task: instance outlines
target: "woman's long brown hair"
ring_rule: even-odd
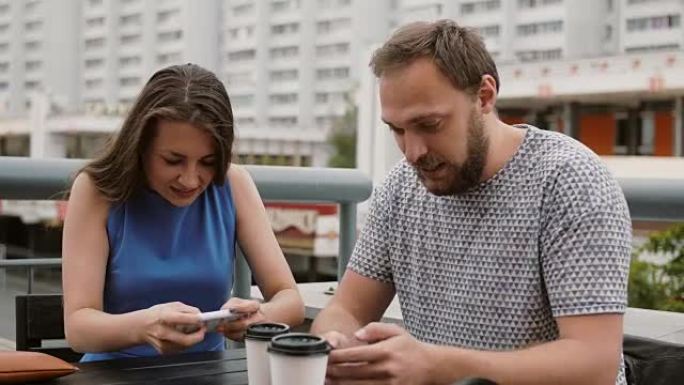
[[[80,172],[85,172],[91,177],[96,187],[109,201],[118,202],[127,200],[145,181],[142,160],[156,134],[157,122],[163,120],[187,122],[208,131],[214,139],[216,156],[215,176],[213,182],[219,184],[224,183],[226,174],[231,158],[234,135],[232,110],[229,97],[223,84],[212,72],[193,64],[171,66],[160,70],[153,75],[141,91],[116,138],[109,143],[101,155],[87,164]]]

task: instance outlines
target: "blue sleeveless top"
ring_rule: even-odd
[[[104,294],[104,311],[113,314],[119,314],[147,308],[157,304],[178,301],[199,308],[202,312],[218,310],[227,301],[232,284],[235,250],[236,214],[229,183],[222,185],[211,184],[191,205],[184,207],[175,207],[155,192],[147,188],[142,189],[126,202],[114,205],[110,209],[107,224],[107,230],[110,250],[107,267]],[[86,353],[81,362],[130,357],[159,355],[151,345],[145,344],[110,353]],[[208,333],[202,342],[189,348],[185,352],[225,350],[225,339],[220,333]]]

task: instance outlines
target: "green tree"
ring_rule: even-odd
[[[667,230],[655,233],[650,236],[646,243],[636,250],[632,260],[629,278],[629,306],[643,308],[681,312],[684,312],[684,223],[673,226]],[[668,255],[668,261],[664,264],[655,264],[638,259],[644,252]]]
[[[343,168],[356,168],[356,143],[357,125],[358,109],[351,99],[348,93],[345,97],[346,109],[343,115],[333,120],[331,130],[328,140],[334,152],[328,162],[328,167]]]

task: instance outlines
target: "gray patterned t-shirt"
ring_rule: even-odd
[[[596,155],[580,143],[564,135],[523,125],[527,132],[519,150],[497,174],[464,194],[439,197],[428,192],[418,178],[414,168],[404,160],[394,167],[383,184],[375,189],[367,221],[351,257],[349,268],[362,275],[393,284],[398,296],[406,328],[413,336],[425,342],[488,350],[510,350],[557,339],[559,334],[554,317],[604,313],[623,313],[626,307],[627,279],[631,249],[631,223],[626,203],[620,188]],[[616,384],[624,384],[624,365],[622,365]]]

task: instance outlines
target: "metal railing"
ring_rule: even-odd
[[[246,170],[251,174],[263,200],[269,201],[324,202],[338,203],[340,207],[340,220],[337,279],[341,277],[352,251],[356,235],[356,204],[365,200],[370,196],[372,187],[370,179],[357,170],[315,168],[262,166],[245,166]],[[73,174],[84,165],[85,160],[62,159],[39,159],[12,157],[0,157],[0,199],[20,200],[47,200],[62,199],[69,188]],[[56,258],[45,259],[0,260],[0,268],[13,267],[26,267],[28,275],[28,291],[31,292],[33,283],[33,268],[61,266],[61,259]],[[251,272],[240,251],[236,262],[234,292],[236,296],[245,297],[250,296]]]
[[[356,232],[356,204],[367,199],[371,192],[371,181],[358,170],[339,169],[251,166],[245,166],[252,176],[263,199],[267,201],[333,202],[340,204],[340,218],[338,272],[338,280],[343,273],[354,245]],[[21,199],[42,200],[61,199],[70,184],[71,176],[84,164],[83,160],[0,157],[0,199]],[[664,179],[632,179],[619,179],[629,205],[632,219],[647,221],[684,222],[684,180]],[[33,269],[40,267],[61,267],[61,258],[41,259],[0,260],[0,268],[13,267],[27,267],[29,293],[33,283]],[[235,294],[239,296],[249,296],[251,272],[240,252],[236,263]]]

